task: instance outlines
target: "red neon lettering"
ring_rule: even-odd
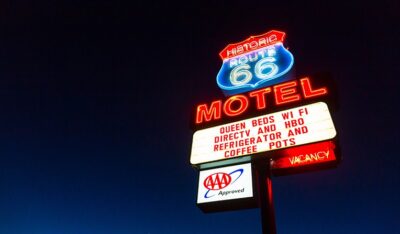
[[[255,97],[256,99],[256,105],[257,109],[265,109],[266,107],[266,101],[265,94],[271,92],[271,88],[269,87],[267,88],[266,88],[251,92],[249,94],[250,97]]]
[[[272,165],[272,169],[277,169],[297,167],[313,164],[317,164],[329,162],[336,160],[334,149],[335,149],[335,144],[331,141],[324,142],[318,143],[308,145],[285,149],[277,153],[283,156],[273,160]]]
[[[222,100],[218,100],[211,103],[211,105],[204,104],[197,106],[196,120],[196,124],[200,124],[202,123],[221,119],[223,114],[228,117],[232,117],[237,116],[245,112],[249,107],[249,97],[255,99],[255,106],[258,110],[267,109],[267,94],[274,91],[275,105],[280,105],[294,102],[310,98],[326,95],[329,90],[325,87],[314,89],[312,88],[311,79],[307,77],[304,78],[300,79],[300,87],[303,91],[298,91],[298,81],[295,80],[275,85],[275,86],[263,88],[258,90],[252,91],[246,94],[231,96],[223,102]]]
[[[249,102],[247,97],[243,95],[237,95],[231,97],[225,102],[223,107],[224,113],[228,116],[236,116],[241,114],[245,111],[246,111],[249,105]],[[232,108],[232,104],[235,102],[239,103],[239,107],[236,110]]]
[[[297,87],[297,81],[291,81],[293,82],[289,82],[274,86],[275,101],[276,105],[280,105],[283,104],[300,100],[300,96],[301,95],[297,94],[296,85]]]
[[[310,79],[307,77],[305,78],[303,78],[300,80],[303,91],[304,97],[307,98],[319,96],[327,94],[328,92],[327,88],[322,88],[314,90],[312,90]]]
[[[197,109],[196,120],[196,124],[203,123],[201,122],[205,121],[207,122],[213,120],[213,119],[216,120],[221,118],[221,111],[222,101],[219,100],[217,101],[212,102],[210,108],[207,107],[207,104],[203,104],[198,106]]]

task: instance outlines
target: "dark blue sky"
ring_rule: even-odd
[[[323,71],[331,72],[338,86],[340,109],[333,114],[340,140],[343,160],[337,169],[283,177],[273,178],[276,217],[278,232],[283,234],[298,233],[399,233],[400,181],[398,103],[400,53],[397,45],[400,41],[399,22],[400,5],[397,1],[383,0],[379,4],[326,2],[322,1],[290,3],[253,2],[206,4],[143,1],[139,3],[111,1],[6,1],[0,8],[0,140],[0,233],[261,233],[259,209],[211,214],[203,214],[195,205],[198,173],[188,164],[192,134],[190,129],[191,113],[196,103],[223,97],[214,80],[222,63],[217,54],[229,43],[240,41],[251,35],[264,33],[274,28],[287,32],[286,44],[294,55],[297,77]]]

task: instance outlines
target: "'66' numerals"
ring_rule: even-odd
[[[271,78],[278,73],[278,67],[274,62],[277,60],[273,57],[266,57],[261,59],[255,64],[254,69],[254,73],[256,77],[256,78],[264,80],[272,79]],[[230,81],[234,86],[238,86],[246,84],[252,80],[253,76],[252,72],[250,71],[251,67],[249,64],[242,64],[232,69],[232,70],[230,74]]]

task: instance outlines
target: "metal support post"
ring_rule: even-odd
[[[269,161],[266,163],[256,163],[257,180],[259,192],[259,206],[261,211],[262,233],[265,234],[276,234],[276,227],[273,200],[272,183],[271,178],[270,163]]]

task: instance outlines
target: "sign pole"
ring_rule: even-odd
[[[257,179],[259,191],[259,205],[261,212],[262,234],[276,234],[276,227],[273,200],[272,183],[271,179],[270,160],[266,163],[256,163],[256,169],[258,178]]]

